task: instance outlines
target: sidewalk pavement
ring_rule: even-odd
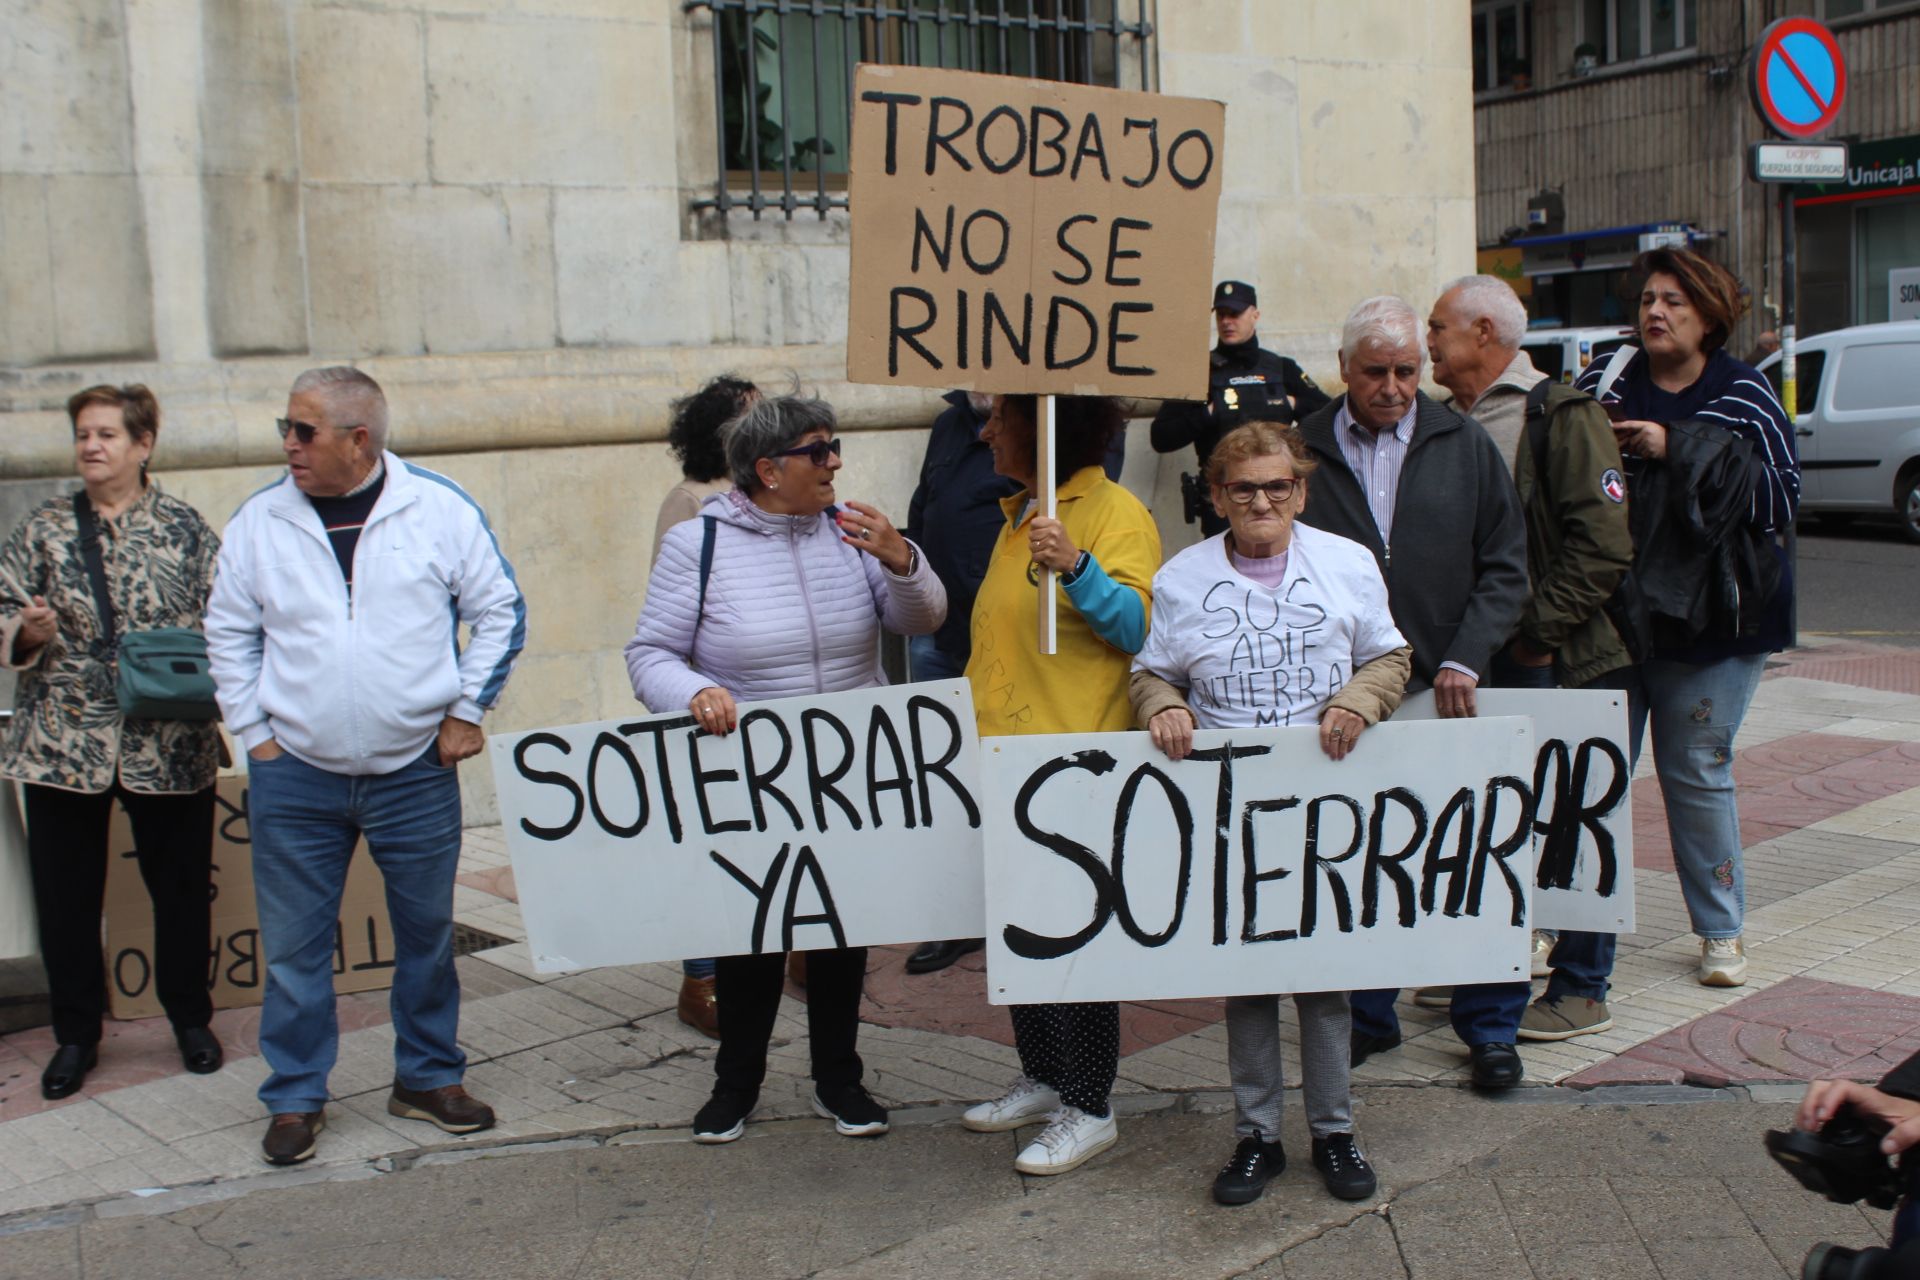
[[[1564,1098],[1598,1086],[1771,1085],[1839,1072],[1871,1077],[1920,1046],[1920,655],[1843,641],[1795,651],[1773,664],[1736,741],[1747,867],[1749,986],[1729,991],[1699,987],[1692,976],[1699,945],[1688,931],[1648,759],[1636,784],[1635,854],[1639,933],[1621,939],[1610,1032],[1552,1045],[1522,1045],[1530,1085],[1519,1097]],[[496,1106],[500,1127],[460,1145],[429,1126],[385,1115],[392,1051],[382,992],[341,998],[343,1034],[328,1128],[312,1168],[264,1173],[257,1151],[264,1115],[253,1093],[266,1072],[255,1045],[258,1010],[227,1010],[216,1017],[229,1065],[211,1078],[182,1075],[164,1020],[112,1025],[84,1094],[56,1104],[38,1098],[37,1074],[54,1047],[45,1029],[0,1038],[0,1212],[27,1224],[53,1208],[124,1204],[127,1195],[245,1178],[248,1188],[319,1176],[362,1176],[449,1145],[476,1148],[587,1135],[596,1145],[617,1134],[678,1169],[695,1156],[647,1145],[655,1137],[678,1140],[711,1085],[713,1044],[676,1021],[677,971],[659,964],[549,976],[531,971],[499,828],[469,830],[455,906],[461,924],[504,941],[459,959],[466,995],[460,1036],[470,1056],[469,1086]],[[1004,1014],[987,1006],[980,956],[928,978],[903,975],[904,947],[873,952],[861,1045],[872,1091],[892,1107],[950,1116],[952,1103],[995,1094],[1017,1069]],[[1119,1095],[1127,1108],[1174,1108],[1164,1123],[1199,1114],[1228,1081],[1217,1001],[1125,1005]],[[1355,1082],[1379,1109],[1408,1086],[1461,1084],[1467,1057],[1440,1014],[1402,1002],[1405,1045],[1360,1067]],[[809,1117],[803,1008],[791,991],[781,1014],[761,1120]],[[1424,1103],[1470,1131],[1514,1112],[1448,1088]],[[1387,1184],[1403,1187],[1421,1152],[1375,1133],[1366,1127]],[[1218,1136],[1172,1158],[1184,1189],[1226,1154]],[[914,1194],[948,1199],[947,1187],[904,1174]],[[1590,1177],[1578,1157],[1557,1177]],[[964,1140],[941,1128],[938,1145]]]

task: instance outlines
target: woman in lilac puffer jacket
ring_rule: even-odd
[[[917,549],[876,508],[850,500],[835,507],[834,476],[842,464],[833,408],[817,398],[762,398],[727,427],[726,456],[736,490],[707,498],[698,517],[673,527],[662,542],[638,625],[624,652],[636,696],[657,713],[687,706],[701,725],[717,735],[731,732],[738,724],[737,703],[869,688],[884,684],[877,643],[880,626],[907,635],[932,633],[946,617],[946,592]],[[719,957],[716,975],[720,1036],[714,1093],[695,1118],[694,1141],[717,1144],[738,1138],[757,1101],[782,988],[785,956],[775,953]],[[806,982],[815,1110],[849,1136],[876,1136],[888,1130],[888,1114],[864,1091],[856,1045],[866,949],[848,948],[810,952]],[[700,570],[711,537],[710,572]]]

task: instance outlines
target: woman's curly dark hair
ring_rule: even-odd
[[[708,482],[726,477],[729,473],[720,428],[742,411],[748,398],[758,393],[756,385],[728,371],[715,377],[697,391],[671,402],[671,420],[667,439],[670,451],[680,463],[685,477],[698,482]]]
[[[1056,425],[1055,456],[1057,479],[1061,483],[1083,467],[1103,465],[1109,447],[1125,427],[1128,407],[1121,399],[1107,396],[1057,396],[1055,418]],[[1038,396],[1025,394],[1005,396],[1007,406],[1037,433]]]

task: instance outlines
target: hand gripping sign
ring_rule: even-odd
[[[1338,764],[1323,756],[1315,727],[1198,732],[1191,756],[1173,763],[1142,733],[988,738],[982,744],[985,793],[989,996],[996,1003],[1175,998],[1525,980],[1528,970],[1533,731],[1527,719],[1478,719],[1378,725]]]
[[[542,972],[675,959],[979,936],[982,917],[977,750],[969,686],[958,680],[746,704],[734,733],[714,738],[683,712],[493,736],[491,743],[500,808],[535,967]]]

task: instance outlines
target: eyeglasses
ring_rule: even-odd
[[[791,456],[804,457],[815,467],[826,467],[830,457],[841,456],[842,444],[840,437],[830,439],[779,451],[771,456],[784,457]]]
[[[1223,486],[1229,500],[1240,505],[1250,505],[1257,493],[1264,493],[1270,505],[1277,506],[1291,500],[1299,478],[1282,478],[1262,483],[1257,483],[1245,481],[1230,483]]]
[[[284,441],[290,434],[295,435],[301,444],[311,444],[320,428],[316,425],[283,418],[275,419],[275,425],[280,438]],[[334,429],[344,431],[357,429],[365,424],[345,424]]]

